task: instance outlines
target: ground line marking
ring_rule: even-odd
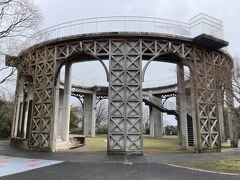
[[[169,163],[165,164],[173,167],[176,167],[186,169],[197,171],[202,172],[206,172],[210,173],[219,174],[226,175],[239,176],[240,174],[234,173],[228,173],[222,172],[212,171],[200,169],[187,167],[186,166],[182,166],[173,164],[167,164]]]

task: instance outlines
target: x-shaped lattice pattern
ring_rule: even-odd
[[[35,147],[49,149],[51,128],[50,126],[53,110],[53,96],[55,69],[55,48],[50,49],[45,49],[44,51],[40,51],[37,55],[38,56],[38,60],[35,65],[35,72],[33,80],[34,95],[33,96],[34,101],[33,104],[33,115],[30,140],[30,146]],[[61,55],[62,52],[58,55]],[[61,51],[63,51],[62,47]]]
[[[110,151],[141,151],[142,146],[141,127],[141,87],[141,60],[139,50],[140,50],[139,41],[111,41],[112,52],[113,54],[110,58],[110,71],[111,75],[110,82],[110,123],[110,127],[109,132],[110,136],[109,140],[108,149]],[[120,145],[119,138],[122,140]],[[135,134],[134,136],[130,134]],[[146,48],[148,48],[146,44]]]
[[[201,148],[209,150],[219,147],[218,126],[218,121],[216,111],[216,98],[214,92],[216,84],[215,75],[216,67],[223,67],[230,71],[232,60],[222,53],[208,50],[194,46],[190,43],[161,38],[156,39],[132,38],[98,38],[82,40],[74,40],[30,51],[25,55],[21,56],[17,66],[19,73],[33,76],[34,94],[33,115],[31,132],[30,145],[36,147],[45,148],[49,147],[52,116],[53,110],[53,93],[56,61],[64,59],[77,52],[84,51],[104,59],[110,58],[110,89],[109,102],[110,108],[109,151],[136,151],[141,150],[142,139],[141,134],[141,72],[142,68],[141,65],[142,57],[149,59],[157,54],[166,53],[173,53],[183,58],[185,64],[189,66],[196,74],[196,81],[197,85],[195,91],[197,95],[197,109],[199,113],[199,118],[200,130]]]

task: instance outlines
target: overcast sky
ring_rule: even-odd
[[[200,13],[204,13],[223,21],[225,40],[229,41],[229,47],[228,49],[232,56],[240,55],[239,49],[240,41],[240,36],[239,32],[240,28],[240,0],[165,0],[33,0],[39,5],[44,17],[44,27],[50,26],[64,22],[69,21],[92,17],[109,16],[122,16],[126,15],[164,18],[186,22],[191,18]],[[73,82],[80,82],[94,80],[104,79],[104,71],[99,63],[87,63],[83,64],[74,65],[74,69]],[[150,65],[146,74],[146,78],[149,83],[154,83],[158,79],[174,81],[174,65],[168,65],[165,63],[156,63]],[[90,75],[88,71],[94,68],[100,69]]]
[[[166,0],[34,0],[40,7],[42,11],[44,18],[45,26],[49,26],[60,23],[68,21],[91,17],[108,16],[123,15],[142,16],[164,18],[187,22],[191,18],[200,13],[205,13],[223,21],[225,34],[225,39],[230,42],[229,50],[233,56],[239,54],[239,48],[240,40],[239,36],[240,22],[240,1],[238,0]]]

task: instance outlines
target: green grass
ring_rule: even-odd
[[[232,151],[232,150],[236,150],[238,148],[234,148],[230,147],[230,144],[225,142],[223,142],[221,148],[221,152]]]
[[[225,147],[221,147],[221,152],[233,151],[234,150],[238,148]]]
[[[177,165],[193,168],[205,170],[212,171],[223,172],[232,173],[236,173],[240,174],[240,158],[234,158],[236,159],[232,159],[216,160],[194,161],[181,163],[177,163]]]
[[[106,135],[99,135],[95,137],[86,137],[86,148],[93,151],[106,151],[107,147],[107,141],[106,143],[107,137]]]
[[[172,136],[161,138],[157,138],[155,139],[149,136],[144,136],[143,147],[144,145],[144,153],[149,152],[158,152],[161,150],[165,151],[170,149],[179,150],[179,148],[180,150],[179,141],[176,136]],[[82,148],[83,150],[88,151],[105,151],[106,153],[107,145],[106,139],[107,141],[107,136],[105,135],[99,135],[95,137],[86,137],[86,144],[84,148]]]
[[[155,138],[155,139],[149,136],[144,136],[144,138],[143,145],[145,150],[150,149],[170,149],[175,148],[173,149],[178,149],[180,148],[179,143],[179,141],[176,136],[160,138]]]

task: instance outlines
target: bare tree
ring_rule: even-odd
[[[37,30],[42,20],[42,17],[39,8],[30,0],[1,0],[0,3],[0,68],[0,84],[6,82],[15,73],[16,69],[12,67],[4,67],[3,59],[6,53],[17,54],[20,48],[22,42],[33,33]]]
[[[96,126],[103,125],[107,124],[108,114],[108,104],[107,100],[101,100],[96,103],[96,107],[95,111],[96,115]],[[76,115],[79,119],[79,122],[82,122],[84,119],[84,111],[83,102],[81,102],[79,106],[71,106],[74,108],[72,109]]]
[[[102,124],[106,124],[107,123],[108,115],[108,110],[107,101],[105,100],[101,100],[98,104],[97,102],[96,109],[96,126],[98,126]]]
[[[234,60],[234,64],[231,72],[220,69],[220,70],[221,71],[216,73],[219,74],[218,81],[220,85],[222,85],[224,91],[225,89],[225,94],[223,94],[220,98],[224,100],[223,101],[226,107],[228,113],[232,113],[232,118],[233,118],[232,122],[228,122],[227,125],[235,127],[233,128],[234,132],[228,132],[236,134],[234,136],[236,137],[235,142],[231,142],[231,146],[233,147],[237,147],[238,142],[237,141],[237,137],[240,137],[238,133],[238,129],[240,128],[240,112],[239,108],[240,102],[240,58],[235,56]],[[222,98],[222,96],[226,97]]]

